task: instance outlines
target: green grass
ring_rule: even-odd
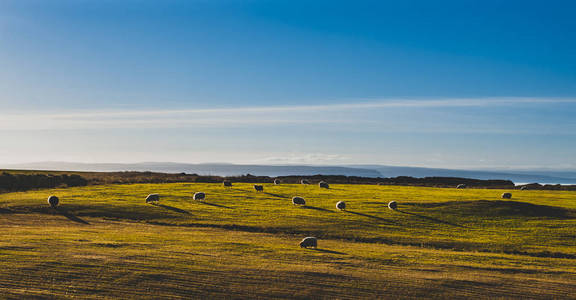
[[[62,297],[66,296],[135,298],[182,297],[296,298],[453,297],[571,297],[576,289],[576,192],[552,191],[512,191],[512,201],[501,201],[500,196],[505,190],[459,189],[363,185],[333,185],[328,191],[314,186],[265,184],[264,194],[255,192],[250,184],[236,184],[231,189],[215,184],[176,183],[169,184],[107,185],[16,193],[0,194],[0,223],[3,233],[0,243],[0,289],[6,297],[19,298],[23,296]],[[320,238],[318,250],[299,249],[298,242],[308,234]],[[46,199],[51,194],[59,195],[62,206],[57,211],[47,206]],[[162,197],[158,206],[144,204],[144,199],[148,193],[159,193]],[[306,198],[307,207],[292,206],[291,197],[298,195]],[[205,203],[192,201],[192,194],[197,191],[207,192]],[[335,210],[335,202],[346,200],[348,211]],[[398,211],[389,210],[385,205],[392,200],[399,201]]]

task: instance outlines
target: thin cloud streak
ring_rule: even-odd
[[[0,130],[68,130],[91,129],[148,129],[177,128],[194,126],[215,128],[237,126],[265,125],[318,124],[349,124],[372,123],[369,121],[359,121],[337,120],[319,119],[315,120],[293,119],[270,119],[266,118],[256,119],[241,118],[233,119],[215,118],[207,119],[185,120],[155,119],[150,119],[144,120],[140,119],[124,120],[44,120],[36,119],[32,121],[25,119],[15,121],[3,122],[0,117]]]
[[[225,127],[235,125],[242,126],[274,124],[296,125],[301,124],[375,124],[374,120],[331,118],[318,114],[322,113],[355,111],[360,112],[368,110],[402,108],[477,107],[559,104],[571,104],[576,103],[576,99],[557,98],[460,98],[458,99],[434,99],[426,100],[392,99],[381,101],[317,105],[274,106],[220,108],[164,110],[135,110],[80,112],[54,113],[20,113],[0,114],[0,130],[30,130],[63,129],[161,128],[172,128],[193,126]]]
[[[99,111],[89,112],[54,113],[44,114],[41,113],[21,114],[29,116],[42,116],[54,118],[76,118],[95,117],[150,116],[188,114],[231,113],[254,113],[277,112],[303,112],[326,111],[339,111],[353,109],[389,108],[398,107],[464,107],[475,106],[479,107],[492,106],[535,104],[563,104],[576,103],[576,99],[568,98],[468,98],[446,99],[415,100],[409,99],[392,99],[368,102],[363,102],[317,105],[274,106],[244,107],[218,108],[196,109],[150,110]]]

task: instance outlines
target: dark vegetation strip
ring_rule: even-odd
[[[508,180],[483,180],[449,177],[433,177],[417,178],[404,176],[389,178],[379,178],[348,176],[330,175],[296,176],[282,176],[276,177],[247,175],[226,177],[216,176],[204,176],[196,174],[176,173],[178,174],[147,172],[76,172],[54,171],[24,171],[13,170],[0,173],[0,192],[12,192],[39,189],[109,184],[168,183],[192,182],[197,183],[220,183],[226,180],[241,183],[273,183],[275,179],[280,179],[282,183],[294,184],[299,183],[301,179],[307,179],[313,184],[324,181],[336,184],[368,184],[422,186],[437,187],[454,187],[459,184],[465,184],[469,187],[486,188],[514,188],[514,183]]]
[[[88,184],[88,180],[77,174],[64,174],[60,175],[46,174],[14,174],[3,172],[0,176],[0,192],[9,192],[24,191],[34,189],[48,188],[85,186]]]
[[[475,251],[485,253],[504,254],[525,256],[532,257],[549,258],[576,259],[576,255],[567,253],[546,251],[536,252],[531,252],[518,250],[502,249],[494,249],[482,248],[481,244],[450,242],[426,242],[428,243],[401,241],[379,237],[377,238],[353,237],[349,237],[324,233],[319,231],[305,231],[286,228],[268,227],[262,227],[232,224],[218,224],[196,223],[176,224],[154,221],[146,221],[145,223],[153,225],[179,227],[204,228],[211,228],[245,232],[256,233],[281,234],[308,236],[315,236],[319,238],[365,243],[382,244],[392,246],[409,246],[440,250],[447,250],[460,252]]]

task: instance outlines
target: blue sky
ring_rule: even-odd
[[[97,162],[170,161],[197,162],[345,164],[365,163],[456,168],[576,168],[576,30],[576,4],[571,1],[129,1],[84,0],[80,1],[1,1],[0,13],[0,164],[54,160]]]

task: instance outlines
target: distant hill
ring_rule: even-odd
[[[222,176],[236,176],[247,174],[262,176],[282,176],[299,175],[308,176],[320,174],[325,175],[339,175],[365,177],[386,177],[409,176],[418,178],[429,177],[457,177],[487,180],[492,179],[510,180],[516,183],[529,183],[533,182],[555,184],[576,184],[576,171],[555,171],[549,170],[537,171],[487,171],[446,169],[373,165],[321,166],[291,165],[278,166],[268,165],[246,165],[217,163],[195,164],[164,162],[150,162],[125,164],[115,163],[82,163],[60,162],[38,162],[24,164],[2,165],[0,167],[9,169],[46,170],[82,171],[103,171],[107,172],[120,171],[145,171],[175,173],[183,172],[191,174]]]
[[[365,177],[381,177],[380,171],[369,169],[352,167],[330,166],[297,166],[299,165],[285,166],[249,165],[223,164],[214,163],[208,164],[193,164],[162,162],[151,162],[127,164],[107,163],[94,164],[61,162],[39,162],[24,164],[1,166],[10,169],[47,170],[86,171],[102,171],[106,172],[121,171],[150,171],[155,172],[178,173],[182,172],[203,175],[228,176],[237,176],[245,174],[249,174],[261,176],[268,176],[311,175],[323,174],[324,175],[339,175]]]
[[[512,170],[504,172],[500,171],[459,170],[453,169],[426,168],[416,167],[403,167],[393,166],[371,165],[354,165],[354,167],[370,169],[376,170],[384,177],[408,176],[415,177],[454,177],[480,179],[484,180],[495,179],[503,179],[510,180],[516,183],[531,183],[533,182],[555,184],[576,184],[576,172],[560,171],[540,171],[536,170],[532,171],[518,171]]]

